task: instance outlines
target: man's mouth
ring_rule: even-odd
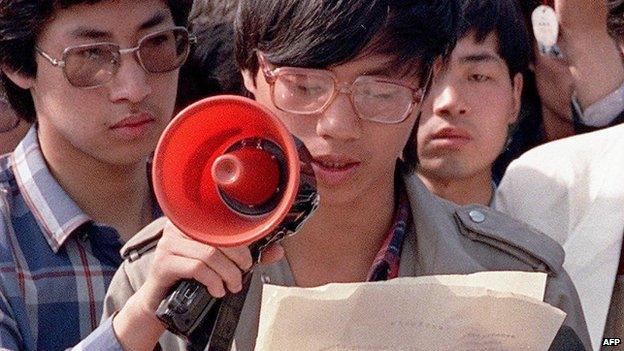
[[[458,150],[462,148],[466,145],[472,140],[472,136],[465,130],[460,128],[451,127],[447,127],[440,130],[431,135],[429,139],[429,143],[432,147],[437,148],[445,149]]]
[[[156,119],[150,114],[145,112],[140,112],[142,113],[137,113],[131,114],[127,116],[123,119],[110,127],[111,129],[124,128],[128,128],[137,127],[153,121]]]
[[[315,157],[312,164],[316,176],[319,181],[327,185],[338,185],[345,182],[360,168],[361,162],[355,159],[345,156],[324,156],[320,157]]]
[[[318,163],[322,168],[341,170],[347,169],[350,167],[356,164],[357,163],[346,163],[326,162],[314,162]]]
[[[121,139],[129,140],[139,138],[145,136],[149,131],[150,127],[156,120],[152,114],[145,112],[138,113],[135,113],[128,115],[123,119],[114,124],[110,128],[110,130]]]

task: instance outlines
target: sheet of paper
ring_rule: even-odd
[[[395,279],[387,282],[342,284],[331,284],[316,288],[292,288],[269,285],[264,285],[259,331],[255,350],[476,350],[547,350],[565,317],[565,313],[541,301],[544,294],[546,278],[544,273],[504,272],[486,272],[460,276],[438,276]]]
[[[439,283],[444,285],[463,286],[480,287],[499,292],[507,292],[534,298],[543,301],[546,285],[547,277],[547,273],[542,273],[515,271],[493,271],[489,272],[482,272],[466,275],[448,275],[426,276],[415,278],[401,278],[388,281],[388,284],[410,282],[423,282]]]

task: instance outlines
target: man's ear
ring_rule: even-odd
[[[509,124],[515,123],[518,119],[521,107],[522,102],[523,80],[523,74],[519,72],[520,73],[516,73],[512,81],[513,85],[512,90],[513,88],[513,109],[512,114],[509,121]]]
[[[243,79],[245,88],[255,96],[257,88],[256,79],[258,77],[254,77],[252,73],[248,70],[246,69],[241,71],[241,72]]]
[[[35,79],[28,77],[23,74],[10,69],[5,67],[4,66],[1,70],[3,74],[7,76],[14,84],[23,89],[28,90],[34,85]]]

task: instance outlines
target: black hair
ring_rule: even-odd
[[[624,42],[624,0],[607,0],[608,15],[607,20],[607,29],[609,33],[617,42],[622,43]]]
[[[515,75],[526,71],[532,59],[532,48],[530,36],[524,20],[522,12],[516,0],[465,0],[462,6],[461,17],[458,28],[458,39],[474,33],[477,44],[483,42],[489,34],[494,33],[498,40],[498,53],[507,64],[512,82]]]
[[[237,61],[241,69],[247,70],[255,77],[259,67],[257,52],[261,51],[270,63],[280,66],[292,66],[314,68],[325,68],[345,63],[366,52],[390,54],[395,57],[394,67],[403,74],[419,73],[421,87],[426,84],[426,79],[435,59],[448,52],[455,39],[458,11],[457,0],[244,0],[240,0],[235,23],[236,46],[235,51]],[[404,149],[403,160],[408,169],[413,169],[417,161],[409,141]]]
[[[215,25],[223,23],[233,23],[238,5],[237,0],[195,0],[189,16],[189,22],[192,26],[209,23]]]
[[[83,4],[95,4],[104,0],[1,0],[0,5],[0,67],[23,74],[29,77],[35,77],[37,70],[35,55],[35,47],[37,39],[43,27],[54,15],[56,11]],[[8,100],[20,118],[30,123],[34,122],[36,117],[32,96],[28,90],[22,89],[9,80],[5,74],[0,74],[0,82],[5,88]],[[166,0],[176,25],[186,26],[189,12],[192,4],[192,0]]]
[[[197,44],[192,46],[190,55],[180,71],[176,107],[177,111],[194,102],[206,97],[223,94],[243,95],[245,91],[241,73],[236,64],[234,56],[234,46],[233,42],[234,36],[232,22],[219,21],[215,22],[193,22],[193,33],[197,39]]]

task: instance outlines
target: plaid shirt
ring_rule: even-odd
[[[405,236],[407,226],[411,218],[411,209],[407,194],[402,187],[400,190],[392,226],[391,226],[381,247],[374,261],[368,276],[367,281],[379,281],[392,279],[398,277],[401,251]]]
[[[77,344],[91,333],[98,325],[102,314],[104,297],[112,277],[122,261],[119,252],[123,244],[116,229],[92,221],[64,191],[48,169],[38,142],[36,127],[32,127],[15,151],[0,158],[0,349],[23,350],[60,350]],[[109,321],[88,339],[93,342],[92,349],[102,349],[106,342],[116,341]],[[81,349],[91,348],[83,343]]]

